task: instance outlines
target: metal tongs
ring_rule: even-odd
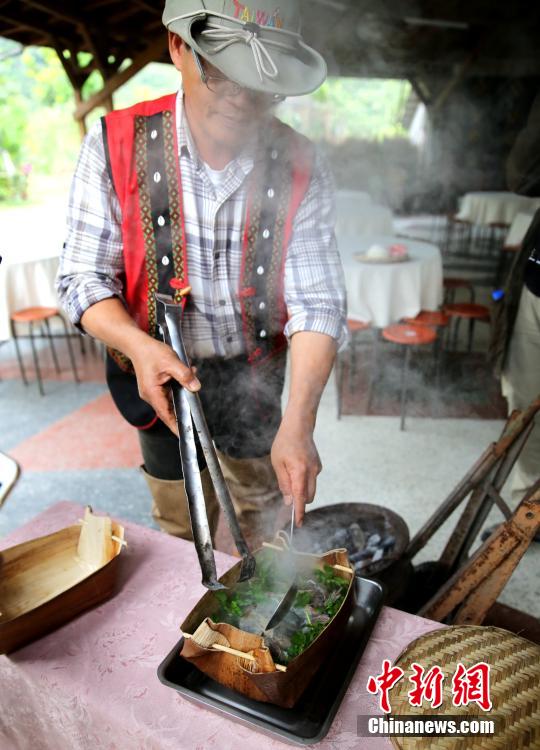
[[[202,584],[211,590],[226,589],[218,580],[197,455],[194,427],[203,451],[217,498],[226,519],[238,551],[242,558],[239,581],[249,580],[255,572],[256,563],[243,536],[206,421],[199,395],[184,388],[173,380],[171,385],[173,405],[179,432],[179,447],[194,541],[202,574]],[[164,342],[170,346],[187,367],[191,366],[184,345],[181,329],[182,306],[175,303],[171,296],[155,293],[158,325]]]

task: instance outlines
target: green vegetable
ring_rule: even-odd
[[[299,589],[292,608],[298,613],[303,611],[305,622],[290,636],[290,645],[283,650],[285,664],[304,652],[321,633],[340,608],[347,593],[349,582],[339,576],[331,566],[325,565],[322,570],[316,569],[298,581]],[[219,608],[212,618],[238,627],[248,612],[267,599],[276,587],[276,572],[272,559],[258,559],[256,575],[246,583],[238,584],[233,591],[219,591],[214,594],[219,604]],[[319,588],[318,595],[320,602],[321,590],[325,593],[322,606],[314,606],[313,599],[314,595],[313,580],[317,583]],[[328,616],[328,622],[317,621],[317,616]],[[274,632],[277,637],[280,628],[279,624]]]

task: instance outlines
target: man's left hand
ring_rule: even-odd
[[[272,462],[285,503],[289,505],[294,502],[296,526],[301,526],[305,511],[305,505],[313,501],[316,489],[316,479],[322,468],[318,452],[313,439],[313,428],[301,424],[289,422],[284,418],[273,444],[271,454]]]

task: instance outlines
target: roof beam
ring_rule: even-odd
[[[166,44],[166,39],[162,34],[160,37],[155,39],[144,51],[134,58],[130,66],[126,69],[112,76],[105,84],[101,90],[95,94],[89,99],[79,104],[76,108],[74,117],[78,120],[84,119],[88,113],[97,107],[102,105],[113,93],[149,63],[159,58],[160,54],[165,50]]]

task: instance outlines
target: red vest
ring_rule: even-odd
[[[178,302],[183,301],[178,292],[189,284],[188,264],[190,253],[185,241],[182,181],[179,166],[176,119],[176,95],[172,94],[154,101],[144,102],[127,109],[112,112],[102,119],[105,146],[109,171],[122,211],[122,227],[125,279],[124,293],[129,312],[142,329],[158,338],[154,292],[174,294]],[[284,267],[295,215],[309,186],[312,169],[312,150],[310,142],[274,118],[272,124],[260,135],[259,152],[251,175],[247,201],[242,263],[238,292],[241,305],[248,362],[260,365],[286,346],[283,330],[287,316],[283,292]],[[256,272],[262,261],[268,271],[262,279]],[[165,253],[172,261],[165,266],[160,261]],[[127,365],[125,358],[115,356],[117,363]]]

